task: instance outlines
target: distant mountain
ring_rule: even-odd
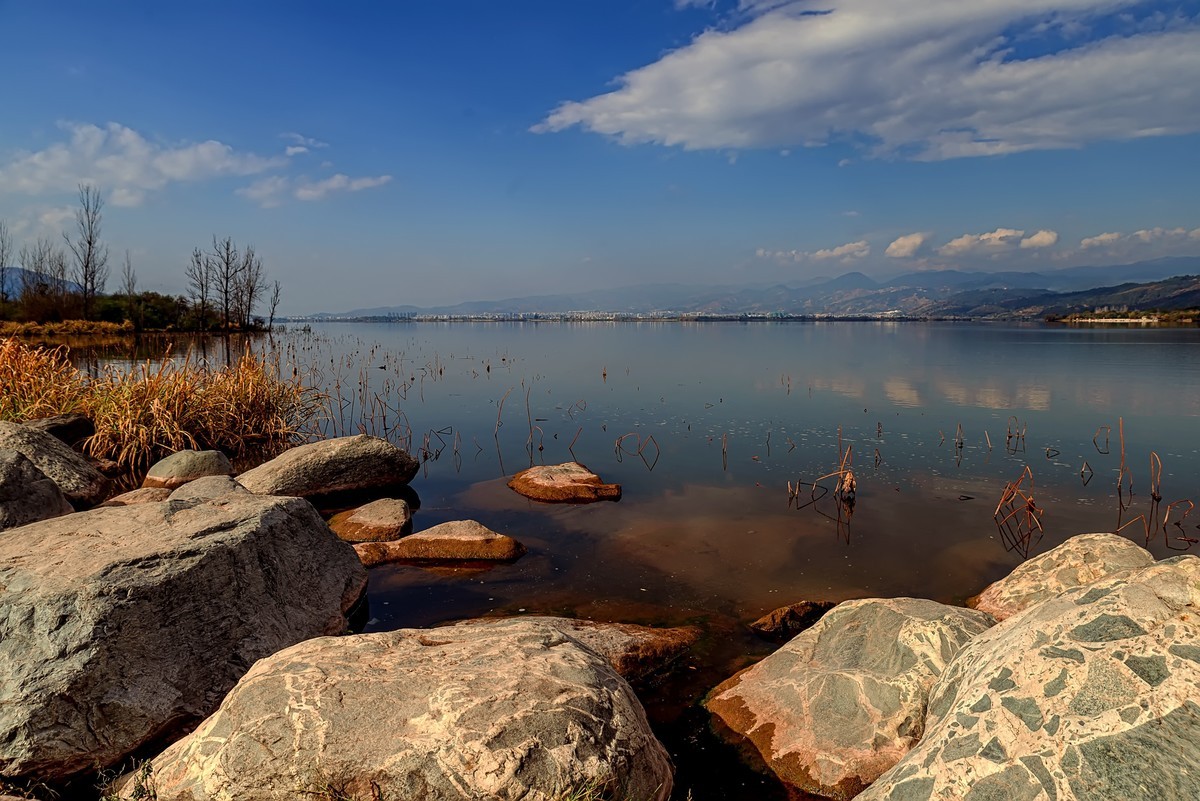
[[[13,298],[19,296],[27,279],[33,279],[36,274],[21,267],[11,266],[5,271],[4,280],[4,289],[7,296]],[[80,285],[73,281],[66,281],[67,291],[76,292],[82,291]]]
[[[1077,267],[1041,272],[970,272],[954,270],[914,272],[879,280],[856,271],[795,286],[783,284],[754,287],[657,284],[550,295],[520,297],[423,308],[410,305],[364,308],[338,314],[318,314],[311,317],[378,317],[390,315],[423,314],[468,316],[493,314],[591,312],[632,314],[665,313],[743,314],[752,313],[867,315],[894,313],[915,316],[1033,316],[1045,310],[1090,305],[1126,305],[1137,309],[1141,303],[1184,303],[1188,295],[1186,277],[1171,285],[1173,277],[1200,274],[1200,257],[1182,257],[1103,267]]]

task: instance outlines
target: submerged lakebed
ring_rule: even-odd
[[[654,725],[678,764],[677,788],[697,799],[785,797],[779,783],[740,767],[733,749],[717,743],[696,703],[708,689],[775,648],[752,635],[745,625],[773,608],[802,600],[916,596],[958,605],[1022,561],[1081,531],[1112,531],[1133,521],[1122,533],[1162,558],[1200,534],[1181,506],[1160,526],[1172,501],[1200,500],[1200,443],[1194,437],[1200,404],[1200,330],[997,324],[793,323],[468,323],[324,324],[253,342],[256,349],[277,348],[285,371],[297,370],[334,399],[328,435],[365,431],[387,437],[422,459],[422,470],[410,485],[420,498],[414,529],[468,517],[521,540],[529,552],[513,564],[436,569],[387,564],[371,570],[369,631],[421,626],[477,616],[542,613],[655,625],[699,624],[706,634],[682,668],[661,684],[640,692]],[[537,504],[507,489],[507,479],[527,466],[577,460],[624,489],[621,501],[576,506]],[[993,514],[1003,491],[1029,469],[1020,489],[1033,495],[1044,531],[1025,540],[997,527]],[[842,466],[847,449],[858,487],[852,508],[808,484]],[[1118,495],[1122,432],[1134,495]],[[1151,498],[1151,453],[1161,459],[1160,503]]]

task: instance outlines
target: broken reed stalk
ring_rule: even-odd
[[[992,450],[992,444],[990,440],[990,436],[986,430],[984,431],[987,448],[989,452]]]
[[[1151,451],[1150,456],[1150,479],[1151,487],[1150,492],[1151,498],[1155,501],[1162,501],[1161,489],[1162,465],[1161,459],[1156,452]]]
[[[957,426],[955,441],[955,448],[961,450],[964,446],[965,441],[964,438],[961,423],[960,422]]]
[[[499,401],[495,428],[494,431],[494,436],[498,435],[499,430],[503,424],[501,419],[504,403],[511,392],[513,388],[509,387]]]
[[[1110,440],[1111,426],[1105,425],[1100,425],[1097,429],[1093,437],[1093,443],[1099,453],[1106,456],[1110,451]],[[1101,431],[1105,431],[1105,442],[1102,450],[1097,441]]]

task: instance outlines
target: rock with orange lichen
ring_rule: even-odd
[[[617,484],[607,484],[577,461],[563,464],[535,466],[517,474],[509,481],[508,486],[525,497],[546,502],[571,503],[588,503],[603,500],[618,501],[621,496],[621,486]]]

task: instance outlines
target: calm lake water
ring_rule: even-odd
[[[371,570],[371,630],[427,625],[479,615],[544,613],[659,625],[697,624],[706,636],[679,675],[642,692],[653,722],[678,762],[680,799],[786,798],[779,784],[740,766],[732,749],[715,741],[696,703],[709,688],[774,648],[751,635],[745,625],[773,608],[804,599],[833,601],[870,596],[918,596],[958,604],[1023,561],[1077,533],[1118,529],[1162,557],[1200,537],[1200,512],[1176,525],[1185,510],[1170,503],[1200,497],[1200,329],[1077,328],[1025,325],[842,323],[326,324],[278,339],[286,362],[320,366],[311,376],[341,400],[329,433],[364,430],[385,434],[426,458],[412,486],[421,498],[414,529],[468,517],[522,540],[530,552],[513,565],[438,570],[389,565]],[[575,459],[624,488],[622,501],[581,506],[544,505],[508,490],[506,480],[524,467]],[[993,516],[1003,491],[1029,468],[1021,487],[1042,511],[1040,536],[1020,513],[1002,531]],[[851,507],[810,483],[838,469],[847,448],[858,491]],[[1152,499],[1152,452],[1161,460],[1160,504]],[[1128,475],[1120,496],[1121,422]]]

